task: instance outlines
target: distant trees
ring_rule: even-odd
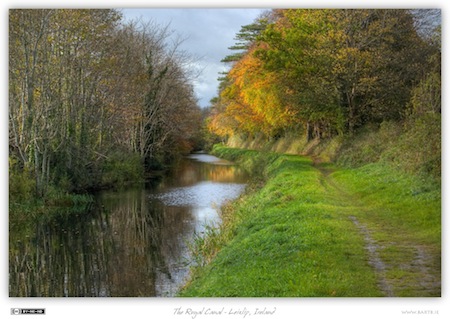
[[[190,79],[184,66],[188,57],[177,51],[179,43],[169,48],[166,41],[170,33],[168,29],[153,24],[121,23],[121,13],[115,10],[25,10],[13,9],[9,15],[9,129],[11,168],[11,175],[25,171],[34,179],[36,194],[43,197],[51,186],[63,187],[67,190],[80,190],[100,186],[112,161],[126,161],[137,157],[141,166],[148,169],[166,163],[180,152],[187,152],[192,146],[192,139],[201,124],[201,112],[197,105]]]
[[[239,56],[232,56],[224,61],[235,61],[222,86],[218,98],[213,105],[210,121],[210,130],[225,137],[236,134],[251,135],[262,134],[268,138],[278,137],[288,131],[306,135],[307,139],[328,137],[338,134],[351,134],[358,128],[368,123],[380,123],[385,120],[397,121],[405,117],[412,94],[417,96],[416,86],[424,81],[430,71],[440,65],[440,60],[435,58],[440,50],[439,30],[440,21],[436,20],[440,12],[423,10],[361,9],[354,10],[342,9],[316,10],[295,9],[277,9],[268,14],[263,29],[259,27],[257,36],[251,37],[251,45],[237,47],[247,50]],[[243,27],[240,34],[244,34],[248,27]],[[261,25],[256,22],[250,26]]]

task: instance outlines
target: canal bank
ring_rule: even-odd
[[[380,164],[367,165],[357,169],[341,169],[325,164],[316,164],[306,157],[215,147],[214,154],[237,162],[253,171],[258,178],[251,191],[223,210],[225,221],[219,232],[212,232],[211,238],[200,243],[200,252],[204,261],[203,265],[193,270],[191,280],[179,295],[184,296],[289,297],[329,297],[334,296],[357,297],[390,296],[440,296],[441,278],[441,230],[440,189],[434,185],[427,185],[415,177],[407,176]]]

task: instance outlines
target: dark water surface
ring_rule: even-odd
[[[218,208],[228,200],[236,198],[244,189],[247,177],[243,171],[230,163],[206,154],[194,154],[183,160],[170,176],[164,178],[153,187],[114,192],[110,191],[103,192],[97,196],[95,204],[87,211],[67,214],[63,212],[56,218],[33,225],[26,230],[15,228],[10,231],[9,291],[11,296],[133,296],[173,296],[187,278],[190,261],[188,243],[194,235],[202,233],[206,225],[220,223]]]

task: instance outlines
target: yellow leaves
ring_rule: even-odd
[[[371,121],[378,121],[384,117],[399,117],[408,98],[408,91],[414,77],[420,76],[427,66],[419,61],[426,52],[414,30],[411,13],[406,10],[331,9],[327,10],[281,9],[273,11],[274,22],[268,25],[255,44],[234,66],[228,75],[229,85],[221,94],[221,100],[226,106],[224,111],[232,121],[230,125],[249,133],[259,124],[259,130],[269,135],[294,127],[293,122],[315,122],[329,132],[343,131],[347,126],[351,132],[355,126]]]
[[[229,75],[231,79],[233,79],[235,84],[241,87],[245,86],[247,81],[251,79],[252,75],[260,71],[262,67],[262,65],[260,61],[254,57],[252,52],[245,55],[241,60],[237,62],[230,72]]]
[[[222,102],[226,105],[224,111],[214,116],[208,128],[217,134],[222,135],[232,134],[236,130],[253,134],[258,132],[262,132],[268,136],[272,135],[276,132],[291,125],[294,119],[292,113],[283,99],[287,89],[280,85],[281,81],[279,73],[269,71],[264,68],[263,62],[254,55],[255,50],[260,49],[260,47],[249,51],[241,60],[236,63],[228,75],[231,82],[226,88],[222,90],[220,97]],[[228,128],[219,128],[218,125],[224,125]]]

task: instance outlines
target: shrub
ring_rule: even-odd
[[[103,186],[121,187],[125,184],[129,182],[139,182],[143,180],[143,168],[139,154],[129,154],[121,153],[117,152],[109,156],[109,157],[105,162],[103,167],[102,182]]]
[[[369,163],[374,163],[380,160],[383,153],[394,144],[401,132],[401,126],[394,122],[382,122],[379,127],[373,124],[368,125],[363,128],[353,136],[347,138],[344,143],[337,157],[337,162],[342,165],[346,166],[357,167]]]
[[[441,175],[441,119],[440,114],[434,114],[430,113],[422,116],[410,122],[407,126],[407,130],[399,137],[396,146],[383,154],[384,159],[393,163],[407,172],[422,175],[430,176],[436,179],[440,179]]]
[[[372,127],[367,127],[354,136],[346,140],[337,157],[338,164],[350,167],[358,167],[370,163],[382,162],[402,171],[424,177],[431,177],[435,179],[440,179],[441,175],[441,119],[440,114],[432,113],[427,113],[414,118],[410,118],[405,125],[397,122],[383,122],[377,130]]]
[[[23,201],[28,200],[32,198],[35,192],[35,180],[29,170],[25,168],[21,168],[18,163],[16,159],[9,157],[9,197],[10,201]]]
[[[404,127],[405,129],[404,133],[396,138],[395,146],[384,154],[384,159],[394,163],[403,170],[412,173],[437,179],[441,179],[441,80],[440,73],[435,72],[431,72],[413,89]]]

